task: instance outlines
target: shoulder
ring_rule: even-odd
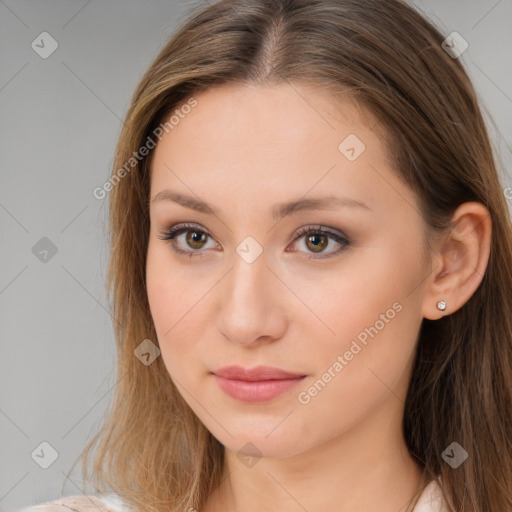
[[[433,480],[426,486],[415,507],[413,512],[449,512],[449,508],[445,499],[438,481]]]
[[[16,512],[67,512],[71,511],[76,512],[130,512],[129,508],[123,505],[122,500],[116,495],[97,496],[83,495],[74,495],[45,502],[40,504],[27,507]]]

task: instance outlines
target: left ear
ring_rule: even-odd
[[[452,217],[452,229],[441,238],[432,260],[434,269],[427,282],[422,311],[423,317],[434,320],[454,312],[464,305],[472,296],[482,281],[489,260],[492,225],[489,210],[480,202],[467,202],[462,204],[457,208]],[[445,301],[446,309],[442,312],[436,307],[439,300]]]

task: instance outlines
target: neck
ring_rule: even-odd
[[[268,512],[278,510],[282,512],[314,511],[333,512],[369,512],[377,509],[381,512],[404,512],[418,490],[421,476],[421,469],[408,452],[402,435],[401,422],[402,414],[397,414],[397,409],[403,408],[403,403],[391,393],[389,399],[372,415],[339,436],[309,450],[290,457],[277,459],[263,458],[250,467],[244,466],[233,451],[226,449],[225,453],[224,476],[220,485],[211,496],[202,512]]]

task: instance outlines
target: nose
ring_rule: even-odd
[[[248,347],[273,342],[283,337],[288,324],[286,309],[286,288],[266,264],[265,251],[255,261],[248,263],[236,254],[233,267],[221,284],[220,302],[217,323],[217,330],[231,342]]]

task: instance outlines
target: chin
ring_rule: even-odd
[[[230,426],[220,421],[231,435],[227,434],[225,430],[217,426],[213,430],[207,427],[217,439],[222,444],[231,451],[239,455],[239,458],[243,456],[253,457],[276,458],[284,458],[293,456],[303,452],[309,448],[309,446],[304,446],[303,441],[309,437],[300,436],[300,429],[296,426],[287,429],[283,427],[286,420],[281,424],[282,419],[269,421],[268,418],[260,422],[248,418],[248,425],[244,429],[244,425]],[[311,443],[311,436],[309,440]]]

